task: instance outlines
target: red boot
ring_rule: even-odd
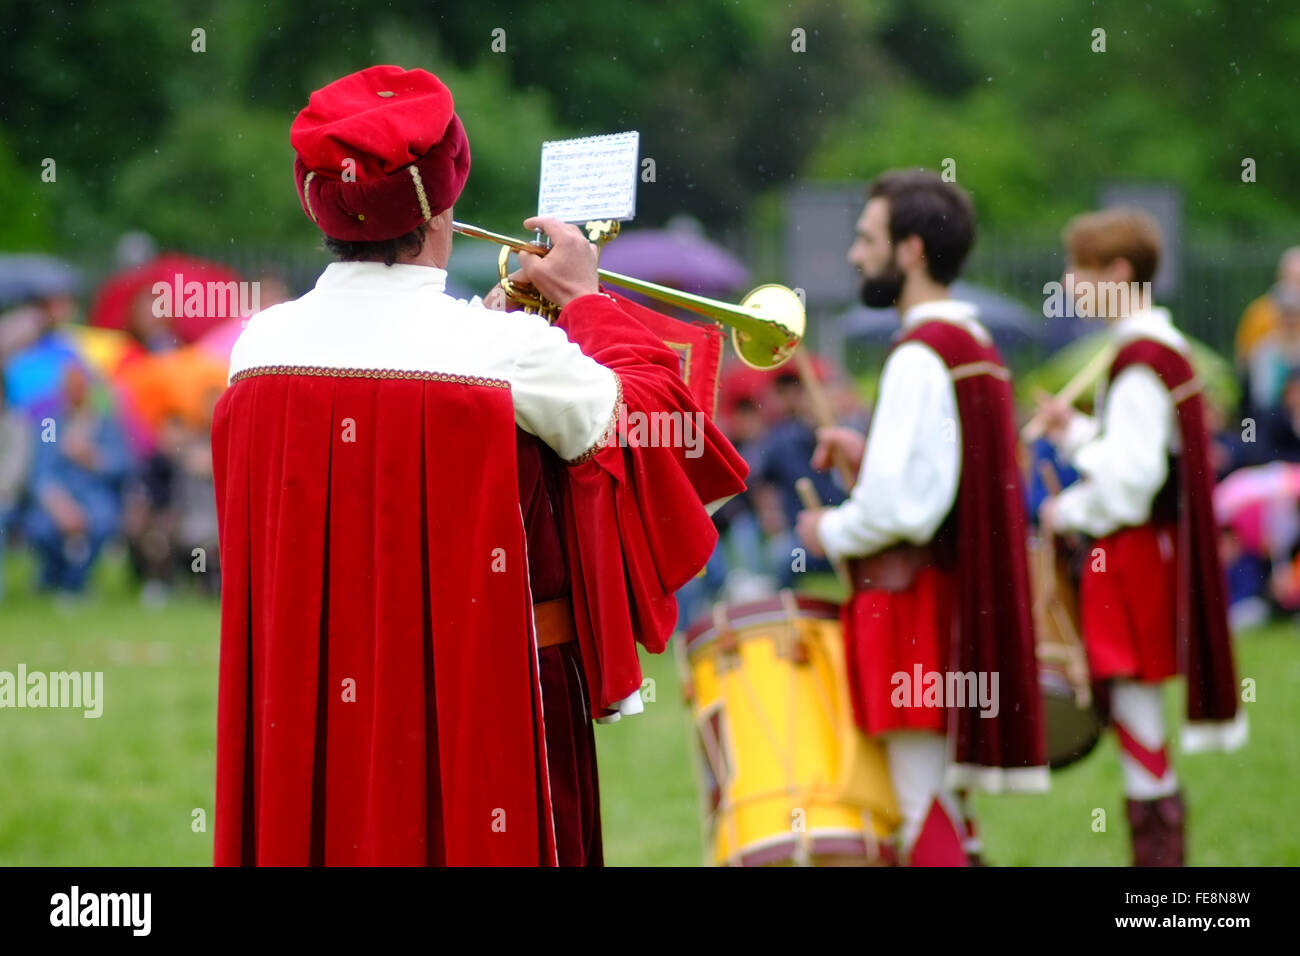
[[[1134,857],[1133,866],[1184,866],[1184,827],[1185,811],[1180,792],[1155,800],[1127,800],[1127,815],[1130,826]]]

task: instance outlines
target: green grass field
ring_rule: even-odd
[[[10,558],[8,598],[0,605],[0,669],[104,671],[104,716],[87,720],[80,711],[0,709],[0,865],[207,865],[211,855],[218,612],[213,601],[181,596],[161,610],[144,609],[127,587],[120,562],[105,562],[96,578],[96,599],[68,608],[28,595],[29,563]],[[1188,800],[1190,828],[1189,862],[1198,865],[1300,865],[1300,828],[1295,825],[1300,764],[1300,642],[1293,626],[1276,625],[1242,635],[1238,646],[1241,675],[1256,680],[1256,701],[1247,705],[1251,723],[1251,743],[1237,754],[1177,757]],[[597,728],[606,855],[610,865],[697,865],[704,859],[689,715],[682,701],[671,655],[645,659],[646,675],[655,679],[655,698],[644,715]],[[996,865],[1126,865],[1129,856],[1115,745],[1108,736],[1087,760],[1054,775],[1049,795],[981,797],[978,804],[988,858]],[[1094,807],[1107,811],[1107,832],[1093,833]],[[206,830],[195,832],[195,810],[206,813]],[[1172,718],[1178,702],[1172,691],[1167,702]]]

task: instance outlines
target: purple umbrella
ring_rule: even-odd
[[[62,295],[75,295],[80,291],[82,280],[80,272],[68,263],[50,256],[35,254],[0,255],[0,311],[21,303]]]
[[[705,238],[699,225],[691,221],[677,221],[664,230],[650,229],[631,231],[610,242],[602,251],[600,265],[604,269],[698,294],[715,295],[730,293],[747,286],[749,271],[742,262],[725,249]]]

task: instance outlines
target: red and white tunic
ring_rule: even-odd
[[[1093,678],[1156,683],[1180,674],[1188,676],[1188,724],[1183,729],[1184,749],[1234,748],[1246,740],[1244,715],[1237,706],[1233,660],[1211,501],[1214,483],[1200,385],[1191,366],[1188,342],[1173,326],[1167,309],[1151,307],[1116,321],[1110,332],[1117,350],[1109,378],[1098,387],[1097,419],[1077,414],[1069,424],[1060,449],[1082,478],[1057,497],[1054,519],[1059,530],[1082,532],[1095,539],[1080,584],[1081,621]]]
[[[930,543],[956,501],[960,472],[961,425],[953,385],[944,362],[934,350],[920,342],[903,342],[892,350],[884,365],[861,470],[847,501],[827,511],[817,527],[821,542],[832,562],[873,555],[900,543],[923,545]],[[910,589],[896,592],[872,591],[852,596],[848,609],[854,639],[849,642],[851,676],[859,724],[870,734],[909,729],[946,733],[948,716],[943,708],[901,708],[891,706],[892,676],[921,667],[921,673],[946,672],[951,621],[951,574],[929,566],[921,571]],[[982,342],[991,342],[973,305],[953,299],[913,306],[902,318],[903,334],[932,319],[952,323]],[[857,637],[869,630],[867,644]]]
[[[904,590],[862,589],[854,592],[844,610],[846,653],[856,721],[869,735],[915,729],[948,735],[951,746],[950,782],[992,789],[1043,789],[1047,780],[1029,604],[1021,483],[1015,460],[1015,431],[1009,375],[972,305],[948,300],[919,304],[904,315],[899,343],[886,360],[859,477],[847,502],[827,512],[819,524],[819,538],[833,560],[873,555],[900,543],[931,546],[932,560]],[[971,705],[900,706],[897,699],[898,679],[957,673],[1000,683],[998,712],[978,715]]]
[[[1062,492],[1056,501],[1055,522],[1061,530],[1085,533],[1095,540],[1080,583],[1081,618],[1093,678],[1121,677],[1156,683],[1177,674],[1175,651],[1175,514],[1166,508],[1154,513],[1157,496],[1170,478],[1170,459],[1179,452],[1174,407],[1167,390],[1151,367],[1134,363],[1097,389],[1098,417],[1075,415],[1060,446],[1061,453],[1080,472],[1081,480]],[[1142,338],[1155,340],[1187,356],[1187,340],[1173,327],[1167,310],[1155,307],[1118,320],[1111,331],[1117,347]]]

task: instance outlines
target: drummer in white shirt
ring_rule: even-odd
[[[896,306],[903,317],[897,343],[884,364],[879,395],[867,437],[847,429],[822,429],[813,467],[828,467],[832,446],[858,470],[849,499],[839,507],[804,511],[797,522],[798,536],[814,555],[825,553],[844,568],[854,591],[844,610],[846,654],[855,718],[860,730],[883,741],[902,820],[898,842],[899,862],[915,865],[964,865],[977,855],[978,843],[957,786],[1038,791],[1047,785],[1024,546],[1024,508],[1015,456],[1016,436],[1009,375],[973,305],[950,298],[950,289],[975,238],[974,210],[965,191],[932,173],[911,170],[885,173],[872,184],[848,259],[863,274],[862,301],[872,307]],[[925,695],[913,684],[960,675],[975,677],[988,705],[977,715],[974,700]],[[982,585],[988,568],[998,568],[995,583]]]
[[[1135,865],[1182,865],[1184,807],[1169,749],[1161,699],[1161,683],[1180,674],[1188,674],[1189,723],[1184,730],[1184,749],[1234,748],[1245,741],[1245,724],[1238,714],[1222,572],[1218,560],[1211,499],[1214,479],[1199,383],[1191,366],[1189,343],[1172,323],[1169,311],[1153,305],[1151,288],[1162,248],[1158,227],[1147,214],[1131,209],[1113,209],[1076,217],[1065,229],[1069,281],[1079,313],[1106,320],[1115,357],[1097,392],[1097,418],[1082,415],[1057,399],[1041,400],[1039,415],[1063,457],[1079,471],[1082,479],[1041,505],[1041,526],[1092,538],[1080,585],[1081,622],[1093,683],[1109,688],[1111,717],[1120,747]]]

